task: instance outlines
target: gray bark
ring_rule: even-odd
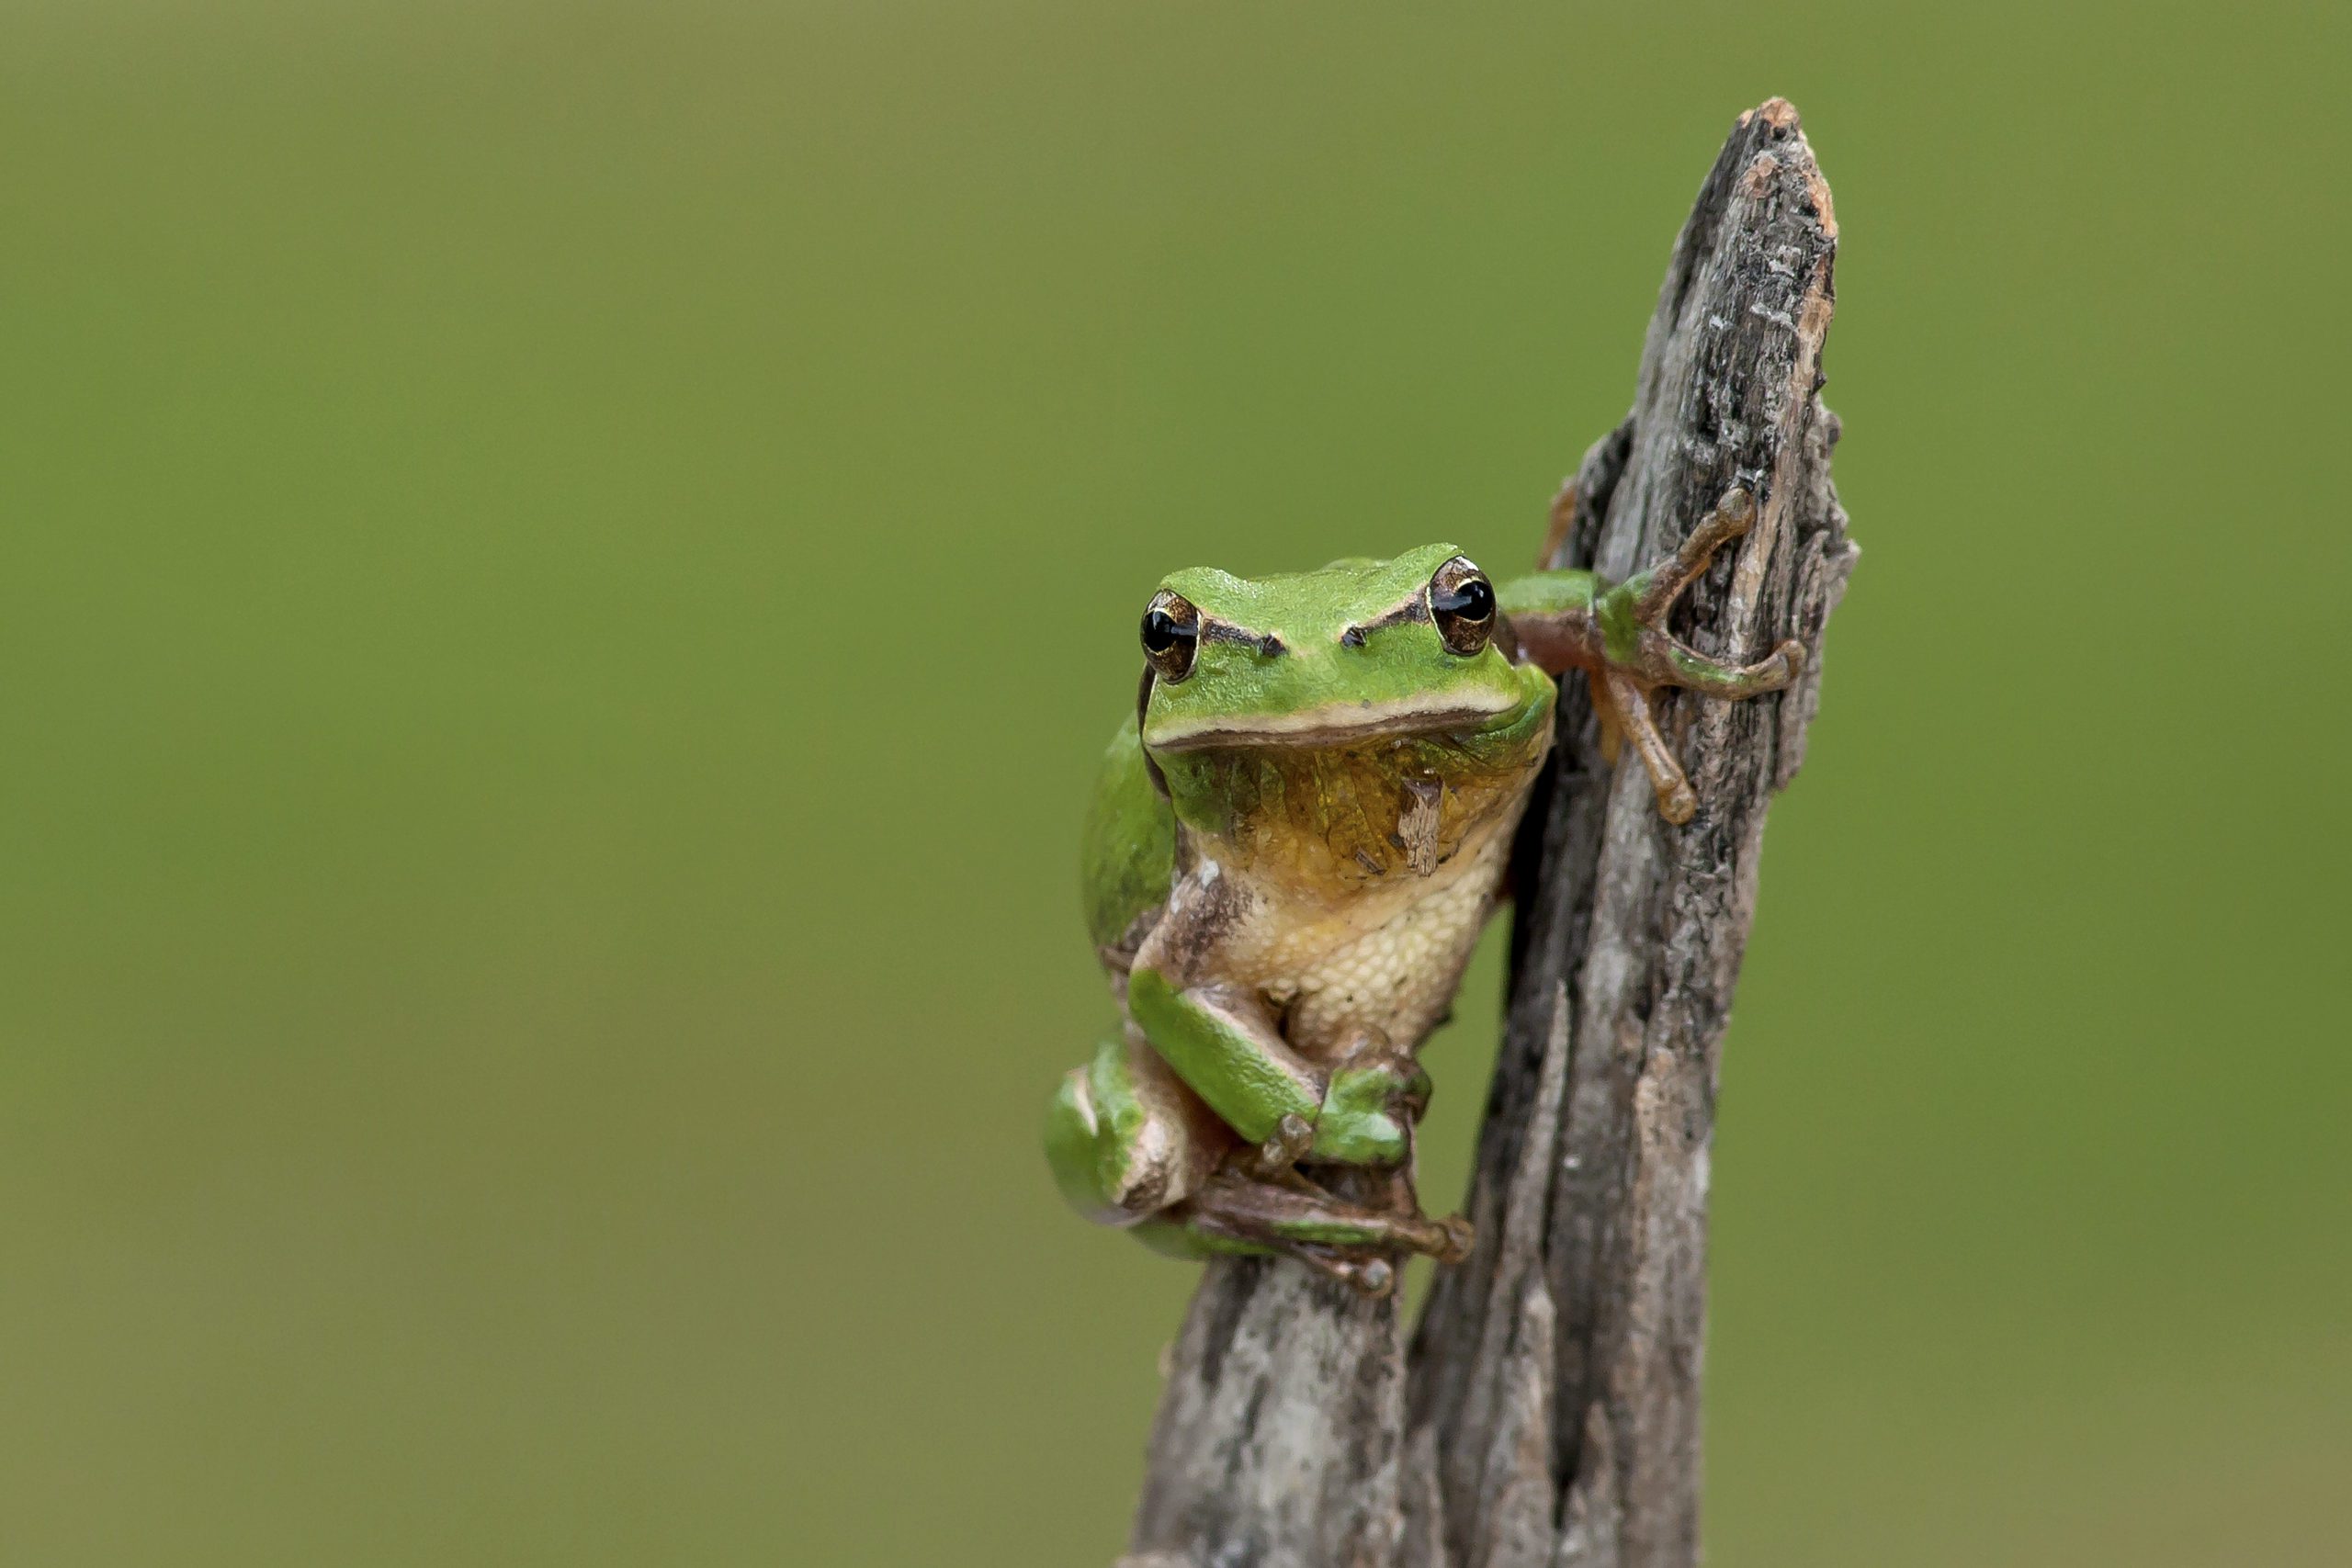
[[[1677,242],[1645,343],[1630,417],[1585,456],[1569,526],[1550,543],[1548,565],[1590,564],[1618,578],[1668,552],[1728,487],[1747,484],[1761,503],[1758,526],[1683,597],[1672,628],[1702,653],[1744,662],[1793,635],[1808,648],[1804,676],[1788,693],[1736,704],[1659,694],[1656,712],[1699,795],[1699,815],[1679,829],[1661,821],[1638,761],[1608,762],[1583,682],[1563,682],[1560,740],[1518,844],[1510,998],[1470,1197],[1479,1243],[1469,1261],[1441,1273],[1407,1359],[1396,1314],[1280,1261],[1210,1265],[1174,1352],[1128,1562],[1156,1568],[1681,1568],[1697,1561],[1707,1190],[1719,1049],[1754,908],[1760,836],[1770,798],[1795,774],[1818,695],[1823,629],[1856,558],[1828,473],[1838,423],[1817,400],[1837,242],[1829,196],[1791,106],[1776,99],[1740,118]]]
[[[1134,1529],[1133,1550],[1156,1555],[1129,1560],[1128,1568],[1306,1568],[1319,1565],[1373,1568],[1396,1563],[1402,1519],[1398,1483],[1405,1411],[1403,1355],[1395,1301],[1371,1299],[1287,1260],[1246,1259],[1210,1264],[1174,1349],[1170,1377],[1152,1434],[1149,1468]]]

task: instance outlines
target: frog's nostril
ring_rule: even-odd
[[[1340,639],[1344,646],[1357,648],[1364,646],[1366,639],[1363,628],[1355,625],[1349,625],[1343,629]]]
[[[1286,646],[1279,637],[1271,633],[1262,635],[1259,644],[1259,651],[1262,656],[1270,658],[1279,656],[1287,651]]]

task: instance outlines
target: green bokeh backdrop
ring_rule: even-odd
[[[1073,829],[1100,744],[1131,693],[1141,599],[1176,564],[1274,570],[1451,536],[1498,568],[1530,558],[1552,486],[1621,412],[1667,246],[1736,111],[1776,92],[1798,102],[1836,191],[1844,238],[1828,396],[1848,423],[1838,473],[1866,557],[1836,626],[1809,771],[1777,810],[1721,1108],[1709,1419],[1711,1556],[1736,1566],[2336,1563],[2352,1443],[2352,1183],[2347,1178],[2345,491],[2345,6],[1431,7],[1321,4],[124,4],[7,6],[0,62],[0,1561],[12,1564],[1104,1564],[1117,1549],[1186,1272],[1061,1213],[1034,1146],[1043,1097],[1110,1015],[1076,916]],[[1433,1186],[1459,1191],[1494,1029],[1493,944],[1434,1066]]]

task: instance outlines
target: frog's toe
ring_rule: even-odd
[[[1758,511],[1753,494],[1744,487],[1736,487],[1723,493],[1716,504],[1682,542],[1673,556],[1656,565],[1632,590],[1632,619],[1642,626],[1659,626],[1679,594],[1706,570],[1722,547],[1747,535],[1757,522]]]
[[[1348,1252],[1309,1244],[1277,1244],[1277,1250],[1304,1263],[1319,1273],[1335,1280],[1369,1297],[1377,1298],[1388,1295],[1394,1289],[1397,1273],[1395,1265],[1386,1256]]]

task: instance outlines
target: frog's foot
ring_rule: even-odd
[[[1326,1277],[1336,1280],[1367,1296],[1376,1298],[1387,1295],[1396,1288],[1396,1266],[1387,1256],[1377,1253],[1356,1253],[1305,1242],[1276,1242],[1268,1245],[1272,1251],[1303,1263]]]
[[[1449,1264],[1467,1257],[1474,1235],[1468,1221],[1457,1215],[1436,1221],[1416,1210],[1385,1210],[1343,1201],[1302,1179],[1270,1184],[1232,1169],[1206,1180],[1184,1206],[1181,1215],[1196,1234],[1294,1256],[1319,1271],[1375,1293],[1385,1292],[1394,1282],[1393,1254],[1419,1252]]]
[[[1091,1063],[1066,1075],[1049,1110],[1045,1140],[1049,1167],[1063,1195],[1079,1213],[1099,1223],[1127,1227],[1182,1202],[1230,1151],[1232,1136],[1173,1076],[1155,1052],[1137,1039],[1102,1043]]]
[[[1786,639],[1766,659],[1747,665],[1726,665],[1706,658],[1666,632],[1663,622],[1684,590],[1702,574],[1723,546],[1748,533],[1757,517],[1756,502],[1747,489],[1729,491],[1670,558],[1607,592],[1598,611],[1610,645],[1608,665],[1594,674],[1592,685],[1605,724],[1630,739],[1650,776],[1661,815],[1677,825],[1687,822],[1696,810],[1696,797],[1680,765],[1657,729],[1649,707],[1649,693],[1660,687],[1684,688],[1730,701],[1783,689],[1801,672],[1804,645]]]

